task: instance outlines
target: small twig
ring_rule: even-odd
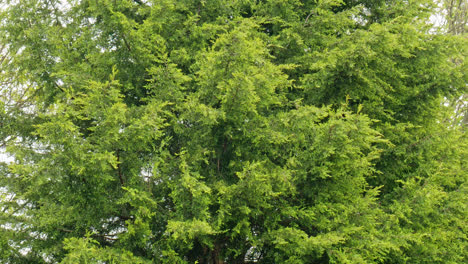
[[[131,53],[131,48],[125,37],[125,34],[122,33],[122,38],[129,52],[130,51]]]
[[[74,231],[72,230],[71,230],[63,228],[60,228],[57,230],[62,231],[67,233],[71,233]]]
[[[120,163],[120,159],[119,150],[116,151],[117,161],[117,170],[120,182],[123,187],[124,185],[123,175],[122,173]]]
[[[330,142],[333,129],[334,129],[335,125],[331,125],[329,128],[328,135],[328,142]]]
[[[312,11],[306,18],[304,22],[304,26],[305,25],[307,24],[310,17],[312,15],[316,12]]]
[[[113,238],[109,236],[115,236],[117,235],[101,234],[93,233],[92,236],[97,237],[101,237],[105,239],[115,241],[119,240],[118,236],[117,238]]]

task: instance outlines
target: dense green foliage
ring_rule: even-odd
[[[465,263],[468,259],[468,167],[468,139],[450,103],[468,92],[468,39],[462,34],[457,36],[438,33],[428,21],[435,6],[430,0],[307,0],[68,0],[11,0],[0,14],[0,83],[2,100],[0,106],[0,141],[15,161],[3,163],[0,169],[0,263],[383,263]]]

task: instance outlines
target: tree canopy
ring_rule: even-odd
[[[448,34],[429,23],[438,5],[431,0],[209,0],[6,0],[0,15],[0,142],[14,161],[0,164],[0,263],[352,263],[466,263],[468,256],[468,142],[463,114],[455,114],[468,89],[468,39],[466,33]],[[464,26],[453,22],[449,32]],[[464,14],[453,9],[449,14]]]

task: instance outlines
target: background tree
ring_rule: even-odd
[[[468,4],[464,1],[439,1],[438,3],[440,8],[439,15],[443,21],[443,25],[442,29],[448,34],[457,35],[466,38],[467,34],[468,24]],[[454,98],[451,103],[455,109],[455,114],[453,119],[455,124],[460,123],[466,127],[468,124],[468,107],[467,102],[468,98],[467,94],[463,94],[458,98]],[[457,63],[462,63],[466,58],[454,58]]]

